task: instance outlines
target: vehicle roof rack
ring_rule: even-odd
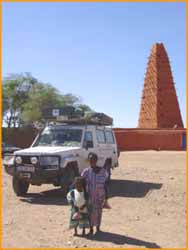
[[[85,113],[73,107],[67,107],[63,108],[47,109],[43,111],[43,115],[44,119],[48,122],[54,122],[72,125],[95,125],[112,126],[113,124],[113,119],[105,114],[104,113],[94,112],[85,112]]]

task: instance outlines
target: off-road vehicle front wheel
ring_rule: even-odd
[[[25,195],[27,192],[29,187],[29,183],[25,181],[21,180],[16,177],[13,177],[12,182],[13,189],[16,195],[19,196]]]
[[[68,192],[71,185],[72,184],[74,183],[74,178],[78,176],[79,176],[79,171],[77,167],[71,164],[69,164],[66,168],[63,175],[60,179],[60,183],[62,191],[63,196],[67,196],[66,195]]]

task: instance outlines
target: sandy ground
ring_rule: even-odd
[[[110,198],[109,202],[112,206],[112,210],[104,210],[102,226],[102,231],[100,235],[88,238],[76,237],[72,236],[73,232],[68,229],[69,213],[70,208],[62,197],[60,190],[50,185],[44,185],[40,187],[31,186],[29,190],[29,194],[23,198],[16,197],[12,190],[11,181],[11,177],[4,173],[3,176],[3,247],[22,247],[26,248],[43,247],[125,247],[134,248],[136,247],[161,248],[169,247],[184,248],[186,235],[185,228],[185,177],[186,167],[185,152],[159,152],[150,151],[146,152],[129,152],[121,153],[120,160],[120,166],[113,171],[112,180],[110,186]]]

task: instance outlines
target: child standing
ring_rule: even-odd
[[[83,177],[76,177],[75,180],[75,188],[70,191],[67,195],[67,199],[68,201],[71,205],[71,211],[70,224],[69,228],[74,228],[74,235],[77,235],[77,230],[78,226],[83,229],[82,234],[83,235],[85,235],[85,228],[89,228],[90,224],[89,223],[89,216],[88,207],[87,205],[88,199],[85,187],[85,181]]]

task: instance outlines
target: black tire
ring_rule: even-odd
[[[111,178],[111,171],[112,165],[111,167],[111,162],[108,162],[108,160],[105,164],[104,168],[105,168],[108,174],[108,180],[106,181],[110,182]]]
[[[74,182],[74,178],[77,176],[79,176],[79,172],[76,167],[68,166],[67,166],[62,177],[61,176],[60,183],[62,191],[62,195],[65,196],[68,192],[70,187],[73,183]]]
[[[14,166],[10,165],[6,165],[4,166],[5,168],[6,173],[12,176],[14,175]]]
[[[63,197],[67,197],[66,196],[69,191],[69,186],[66,182],[66,185],[65,182],[62,186],[61,184],[61,193]]]
[[[29,186],[29,183],[25,181],[19,179],[15,177],[13,177],[12,183],[13,189],[16,195],[18,196],[22,196],[26,194],[28,190]]]

